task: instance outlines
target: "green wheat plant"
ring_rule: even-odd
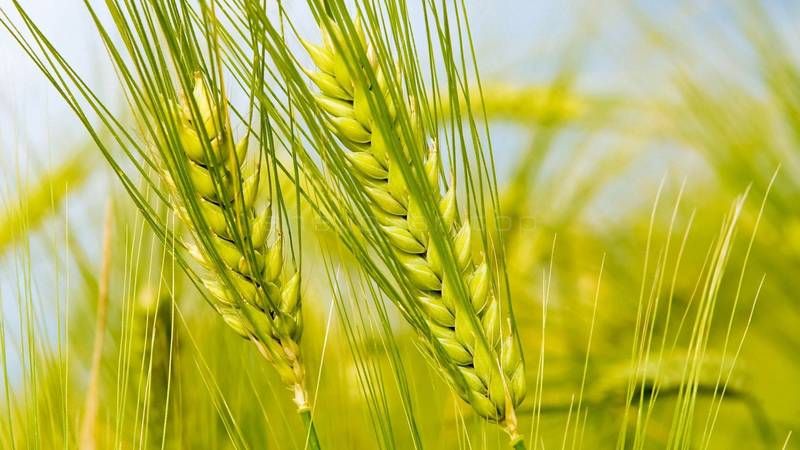
[[[450,362],[456,366],[463,381],[455,377],[452,382],[460,396],[473,406],[476,412],[487,419],[504,423],[515,445],[520,439],[516,427],[515,409],[524,397],[526,389],[522,360],[511,330],[501,331],[503,320],[485,254],[473,255],[473,231],[468,219],[459,218],[454,184],[442,195],[439,180],[441,169],[438,144],[432,140],[426,143],[424,133],[411,133],[412,140],[398,143],[404,149],[390,148],[384,133],[399,131],[397,108],[386,87],[392,78],[384,73],[377,61],[377,50],[367,41],[361,21],[352,24],[355,29],[362,60],[366,57],[370,69],[357,71],[358,63],[347,63],[344,51],[337,51],[336,45],[346,46],[343,29],[330,22],[323,31],[324,46],[305,45],[318,69],[307,73],[321,91],[315,98],[321,109],[325,111],[336,135],[349,150],[345,153],[353,173],[362,186],[374,215],[404,270],[430,332],[436,339],[430,346],[440,345]],[[422,153],[425,180],[429,185],[429,197],[411,194],[408,180],[400,166],[408,163],[413,152]],[[423,202],[441,215],[444,234],[435,237],[425,219]],[[445,274],[440,247],[447,249],[456,264],[456,271]],[[381,119],[372,114],[369,95],[388,114]],[[411,127],[419,126],[410,114],[407,118]],[[437,248],[437,237],[448,244]],[[339,35],[339,43],[334,45],[331,35]],[[371,70],[374,84],[365,73]]]
[[[681,105],[655,110],[666,125],[655,135],[638,121],[650,119],[660,90],[642,96],[584,90],[583,62],[563,54],[553,82],[482,81],[483,60],[471,23],[488,6],[468,1],[277,0],[88,0],[81,4],[114,74],[113,97],[78,71],[79,61],[61,50],[25,1],[10,0],[0,8],[0,27],[51,84],[108,163],[84,167],[82,152],[68,159],[66,167],[21,188],[19,198],[32,206],[0,217],[0,284],[0,300],[16,305],[18,317],[0,316],[0,349],[5,385],[0,400],[0,447],[7,448],[451,448],[662,448],[791,447],[793,386],[781,386],[780,376],[797,374],[793,262],[797,261],[796,224],[795,70],[758,46],[773,105],[732,85],[717,98],[701,78],[681,78]],[[116,215],[101,265],[94,259],[96,214],[58,215],[66,235],[33,250],[26,237],[70,192],[49,185],[77,185],[106,170],[124,191],[112,194]],[[665,138],[703,154],[721,189],[660,171],[676,150],[659,148]],[[41,287],[46,276],[55,272],[55,288]]]
[[[386,28],[369,4],[358,5],[362,19],[353,20],[341,2],[308,2],[322,29],[323,43],[320,47],[300,39],[316,68],[301,68],[265,9],[246,10],[245,17],[255,17],[266,30],[262,38],[288,88],[297,115],[305,118],[307,148],[303,171],[311,174],[314,201],[326,221],[333,222],[344,242],[422,338],[425,350],[453,388],[481,417],[501,424],[510,435],[512,445],[523,447],[514,411],[525,396],[526,384],[522,358],[507,297],[502,292],[504,264],[486,235],[487,211],[483,205],[497,201],[491,170],[480,142],[473,142],[469,153],[479,159],[476,167],[469,163],[467,153],[461,154],[455,149],[468,133],[477,141],[482,139],[473,119],[470,131],[454,125],[452,141],[446,131],[440,140],[435,110],[427,108],[425,86],[418,84],[425,65],[412,46],[396,73],[387,35],[397,47],[414,45],[398,24]],[[459,209],[457,198],[460,177],[471,208]],[[463,174],[452,165],[447,177],[442,161],[447,153],[454,164],[464,158]],[[450,79],[450,101],[459,103],[458,79]],[[391,7],[386,16],[407,17],[407,11],[400,5]],[[314,165],[313,153],[322,158],[328,176]],[[445,55],[450,37],[439,36]],[[433,8],[430,14],[455,14]]]
[[[298,151],[308,196],[327,223],[332,223],[346,245],[423,338],[426,351],[459,394],[484,418],[502,424],[510,435],[512,444],[522,446],[514,411],[524,397],[526,388],[522,358],[507,297],[499,294],[505,278],[503,261],[485,232],[488,221],[486,203],[497,202],[490,152],[485,154],[474,118],[467,121],[469,129],[461,128],[460,101],[468,92],[459,92],[459,74],[448,80],[452,117],[442,127],[452,126],[454,135],[450,141],[446,131],[440,140],[437,107],[428,108],[426,86],[417,83],[427,69],[435,77],[435,69],[422,60],[398,23],[386,28],[368,4],[358,6],[369,20],[353,20],[341,2],[308,2],[323,31],[323,47],[300,40],[317,68],[310,70],[298,65],[296,55],[287,43],[281,20],[252,2],[222,7],[229,20],[242,27],[264,27],[256,44],[242,44],[234,33],[220,28],[231,68],[249,65],[243,56],[259,46],[269,53],[276,70],[269,76],[284,87],[277,91],[267,83],[259,94],[271,100],[277,128],[285,130],[291,139],[305,141]],[[458,210],[455,165],[450,176],[444,178],[443,157],[446,153],[454,164],[464,160],[462,179],[470,208]],[[396,73],[388,41],[381,38],[385,33],[399,49],[407,45],[408,53]],[[469,153],[479,161],[475,167],[466,155],[455,150],[467,137],[475,140]],[[443,34],[438,37],[446,58],[454,38]],[[391,7],[386,16],[408,17],[408,11],[401,5]],[[296,132],[292,125],[299,115],[307,127]],[[437,11],[432,7],[430,14],[458,15],[458,9]],[[290,108],[276,106],[288,97]],[[312,93],[309,80],[322,92]],[[324,169],[316,167],[317,158],[323,159]],[[248,80],[240,74],[237,81],[244,85]],[[410,101],[400,100],[408,93]]]
[[[137,127],[129,130],[72,72],[67,62],[51,56],[58,55],[31,22],[26,22],[45,56],[36,53],[12,23],[4,23],[82,119],[138,206],[165,242],[187,249],[200,268],[196,271],[181,260],[211,305],[234,332],[251,341],[263,357],[272,364],[289,390],[300,414],[307,423],[311,448],[320,447],[312,421],[299,340],[302,330],[300,275],[285,258],[279,192],[270,181],[275,173],[275,150],[270,146],[268,117],[258,119],[264,139],[257,139],[259,155],[251,159],[245,175],[251,121],[245,121],[244,138],[235,143],[220,64],[218,44],[211,29],[215,25],[212,7],[204,24],[198,25],[186,15],[192,12],[187,5],[144,5],[148,16],[162,19],[160,32],[150,27],[131,40],[130,30],[146,24],[131,5],[109,4],[107,12],[116,18],[116,32],[125,37],[122,44],[113,44],[100,21],[97,30],[106,41],[125,87]],[[108,147],[109,143],[101,140],[86,117],[90,110],[99,115],[140,175],[181,220],[191,234],[191,239],[173,238],[165,220],[160,220]],[[154,52],[163,36],[167,36],[169,53]],[[83,95],[89,106],[77,103],[72,94]],[[251,97],[248,119],[257,114]],[[206,49],[197,40],[202,34],[208,37]],[[125,62],[126,57],[136,61],[133,72]],[[27,19],[24,10],[17,4],[19,13]]]
[[[242,181],[241,166],[244,162],[248,142],[246,137],[234,147],[226,131],[215,128],[219,114],[201,76],[196,75],[192,95],[199,114],[194,121],[186,103],[179,110],[181,148],[187,155],[191,187],[199,198],[197,202],[211,232],[211,242],[217,257],[224,262],[223,271],[225,275],[203,279],[203,284],[217,302],[214,306],[227,324],[237,333],[247,339],[252,339],[261,354],[275,366],[284,382],[292,389],[298,409],[305,412],[309,409],[303,364],[298,343],[302,330],[302,317],[300,311],[299,273],[284,267],[282,236],[276,231],[269,246],[267,241],[272,223],[272,207],[270,199],[266,201],[266,207],[257,214],[254,206],[259,188],[259,171]],[[194,244],[189,251],[210,274],[220,269],[213,262],[213,252]],[[216,181],[211,169],[215,164],[234,168],[229,172],[223,172]],[[193,225],[188,208],[184,206],[179,211],[189,225]],[[242,222],[228,223],[225,215],[245,218]],[[174,178],[167,174],[167,181],[178,192]],[[237,232],[245,243],[237,244],[234,239]],[[204,145],[200,143],[203,132],[209,138]],[[195,241],[202,242],[203,238],[196,234]],[[191,126],[200,123],[204,130]],[[219,158],[216,163],[209,163],[214,157]],[[222,184],[218,191],[215,183]]]

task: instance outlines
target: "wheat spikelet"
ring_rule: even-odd
[[[488,420],[500,422],[515,422],[514,409],[524,397],[526,388],[522,360],[512,336],[508,330],[501,332],[501,310],[494,291],[491,272],[482,255],[473,256],[473,232],[468,220],[460,220],[457,210],[455,188],[451,186],[443,195],[439,184],[440,160],[437,145],[431,141],[424,162],[424,168],[453,248],[461,279],[449,281],[443,271],[441,258],[432,244],[430,234],[417,199],[411,195],[399,165],[408,162],[393,160],[392,154],[407,154],[407,149],[401,152],[390,152],[370,109],[368,95],[385,104],[390,114],[390,123],[396,123],[397,111],[387,90],[386,80],[373,49],[365,37],[360,21],[356,20],[356,30],[377,84],[370,87],[364,72],[351,70],[359,64],[349,64],[341,53],[336,51],[333,38],[342,46],[345,38],[331,35],[338,30],[323,31],[324,44],[318,46],[303,42],[318,70],[305,70],[320,91],[316,96],[317,103],[325,112],[333,131],[349,150],[346,155],[352,170],[362,184],[373,211],[406,272],[429,328],[452,362],[458,367],[462,380],[452,380],[462,398],[471,404],[475,411]],[[468,303],[456,297],[455,283],[463,283],[469,296]],[[419,132],[419,148],[424,148],[423,132]]]
[[[247,135],[234,147],[227,132],[218,129],[220,115],[201,76],[196,74],[192,98],[200,115],[193,115],[187,98],[175,108],[179,139],[199,209],[211,233],[210,240],[213,250],[202,244],[197,224],[192,222],[185,202],[178,206],[179,215],[187,222],[195,237],[194,243],[187,244],[190,254],[206,269],[207,275],[201,279],[212,298],[214,307],[229,327],[243,337],[252,341],[264,357],[272,363],[284,383],[293,390],[295,402],[300,410],[307,410],[309,406],[305,386],[305,372],[299,345],[302,329],[300,274],[284,264],[282,237],[278,229],[270,233],[272,225],[272,202],[268,198],[259,212],[255,206],[259,191],[259,172],[242,181],[241,173],[247,150]],[[177,192],[176,183],[167,172],[166,181]],[[213,262],[212,251],[222,260],[222,266]],[[235,240],[237,233],[244,238]]]

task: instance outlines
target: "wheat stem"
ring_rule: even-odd
[[[304,448],[311,450],[319,450],[321,449],[315,426],[313,421],[312,412],[309,408],[299,410],[299,413],[303,421],[307,431],[306,434],[305,444]]]

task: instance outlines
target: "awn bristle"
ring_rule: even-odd
[[[366,73],[353,73],[350,68],[359,64],[348,64],[333,44],[330,33],[323,31],[324,44],[320,47],[303,42],[319,71],[305,71],[321,91],[316,97],[317,103],[326,113],[333,131],[349,150],[346,154],[351,169],[361,183],[370,201],[370,205],[407,274],[420,308],[431,331],[449,358],[457,367],[463,379],[463,384],[446,371],[457,392],[484,418],[494,421],[515,421],[514,410],[523,399],[526,389],[522,360],[510,330],[501,331],[501,309],[494,291],[491,271],[486,264],[484,255],[473,255],[473,232],[468,219],[459,219],[454,186],[442,195],[439,183],[440,161],[437,145],[430,143],[424,162],[424,168],[453,248],[461,279],[450,282],[443,272],[442,261],[431,240],[431,235],[417,199],[409,193],[408,185],[399,166],[409,161],[395,161],[370,109],[367,96],[373,94],[375,101],[384,102],[390,114],[390,123],[397,124],[397,111],[387,90],[386,77],[377,61],[375,52],[365,37],[360,22],[356,20],[356,28],[378,85],[369,88]],[[462,283],[469,295],[469,304],[459,298],[453,283]],[[417,148],[425,148],[423,133],[419,132]],[[344,37],[338,37],[337,42],[344,44]]]
[[[213,305],[229,327],[243,337],[252,341],[265,358],[273,364],[284,383],[293,390],[297,407],[304,411],[309,408],[304,379],[305,375],[299,344],[302,331],[302,318],[299,273],[285,265],[281,232],[276,229],[270,234],[273,219],[271,198],[265,201],[259,212],[255,207],[259,191],[259,171],[245,179],[241,175],[247,151],[247,135],[234,147],[227,133],[218,129],[219,113],[200,74],[196,77],[192,97],[199,111],[200,124],[196,124],[188,103],[184,100],[176,109],[178,134],[199,208],[211,233],[210,239],[216,253],[224,264],[224,275],[217,265],[212,263],[211,250],[201,244],[198,227],[192,224],[185,207],[179,207],[180,213],[195,235],[195,244],[188,245],[191,254],[209,273],[201,279],[211,295]],[[218,169],[211,170],[208,158],[219,158],[214,162]],[[241,239],[233,239],[238,230],[243,230]],[[209,139],[205,146],[201,139]],[[167,179],[174,186],[168,174]],[[254,259],[256,270],[252,269]]]

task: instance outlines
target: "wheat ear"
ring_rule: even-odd
[[[392,156],[407,152],[390,152],[369,106],[368,95],[388,106],[391,124],[396,122],[396,112],[386,86],[386,79],[357,19],[355,26],[378,85],[368,87],[367,76],[352,70],[360,64],[347,62],[341,52],[337,52],[330,34],[323,31],[324,42],[322,47],[303,42],[318,70],[306,72],[321,91],[316,96],[317,104],[326,112],[333,131],[349,150],[346,154],[353,172],[361,182],[374,213],[407,274],[429,328],[462,377],[465,383],[454,382],[458,393],[482,416],[490,421],[504,422],[517,439],[515,409],[524,397],[526,389],[522,359],[510,330],[501,333],[501,310],[494,291],[491,272],[482,255],[473,258],[472,229],[468,219],[459,220],[454,186],[442,195],[439,184],[440,160],[437,145],[430,143],[424,162],[424,168],[453,248],[461,279],[449,281],[443,272],[442,261],[431,241],[431,236],[417,198],[411,195],[399,165],[408,161],[395,161]],[[458,298],[453,283],[463,283],[469,296],[468,303]]]
[[[188,201],[178,204],[179,214],[195,235],[194,242],[187,244],[190,253],[206,270],[207,276],[200,277],[211,298],[213,306],[232,330],[255,344],[259,351],[276,369],[281,379],[294,393],[294,402],[302,413],[310,409],[305,383],[305,372],[299,345],[302,329],[300,274],[284,264],[282,237],[278,229],[272,231],[272,204],[268,198],[259,212],[255,207],[259,191],[259,173],[254,174],[243,181],[241,175],[247,150],[247,136],[234,146],[228,132],[219,129],[220,115],[202,77],[197,73],[191,95],[197,109],[194,114],[187,99],[174,108],[178,127],[178,135],[194,194],[194,200],[210,232],[208,239],[202,239],[200,229],[188,212]],[[176,184],[167,171],[166,180],[177,194]],[[223,264],[214,264],[216,256]]]

